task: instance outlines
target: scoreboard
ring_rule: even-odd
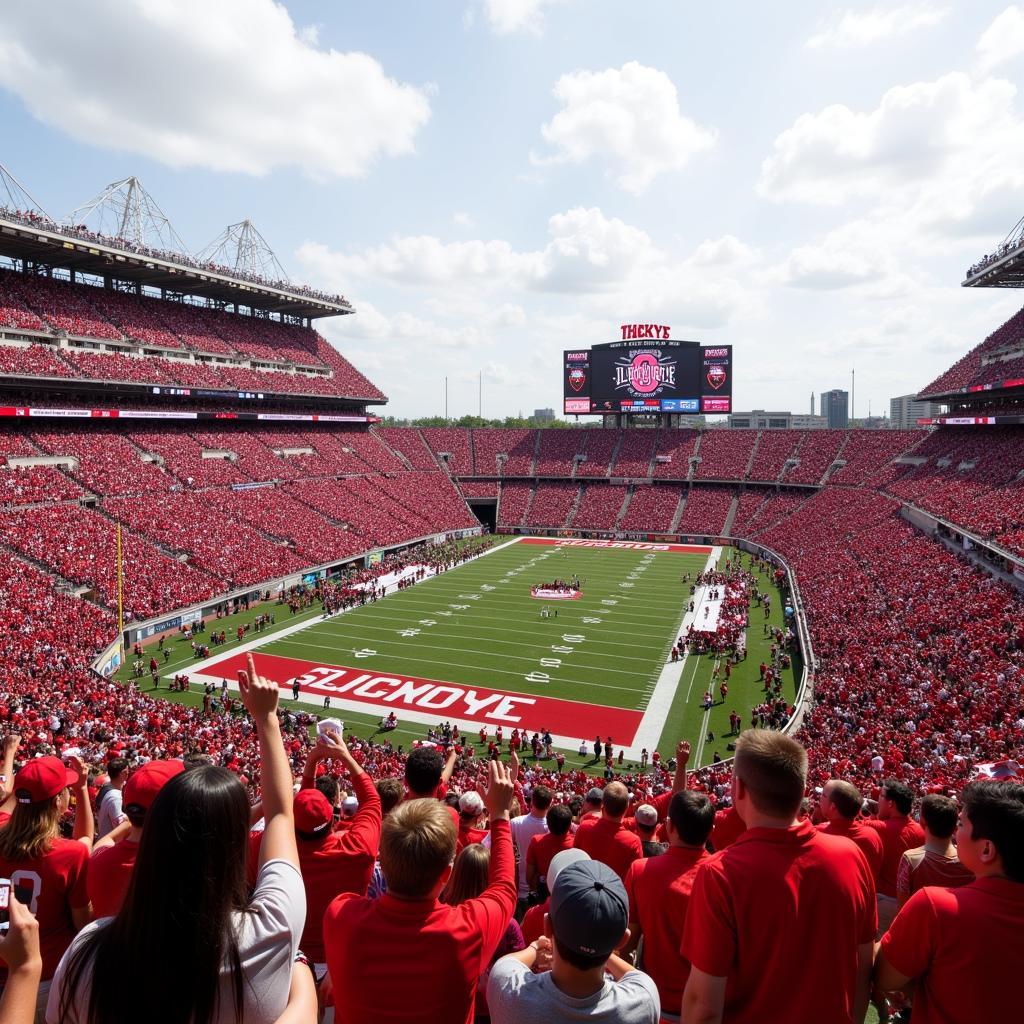
[[[732,346],[705,346],[696,342],[669,340],[669,328],[656,325],[623,325],[623,340],[586,349],[565,350],[563,363],[564,414],[625,413],[644,414],[659,413],[728,413],[732,411]],[[645,329],[653,333],[634,337],[631,332],[641,332]]]

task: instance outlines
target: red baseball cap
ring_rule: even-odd
[[[301,789],[294,798],[294,819],[296,832],[305,837],[317,838],[326,833],[333,821],[334,810],[329,800],[318,789]]]
[[[67,787],[77,784],[79,778],[78,773],[67,768],[60,759],[54,756],[45,756],[28,761],[15,776],[14,786],[17,802],[21,804],[32,804],[47,801],[58,795]]]
[[[154,760],[144,765],[131,775],[125,785],[122,796],[124,813],[137,816],[144,815],[149,809],[160,790],[170,779],[184,771],[184,763],[179,760]]]

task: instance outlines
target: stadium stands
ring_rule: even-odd
[[[799,464],[784,475],[783,482],[787,484],[819,484],[825,473],[839,455],[847,440],[848,434],[840,430],[812,430],[804,433],[795,452],[795,458],[799,459]]]
[[[470,431],[450,428],[423,428],[421,432],[428,447],[433,453],[438,464],[446,468],[450,474],[460,476],[473,474],[473,463]],[[450,457],[446,460],[440,458],[444,452]]]
[[[585,461],[578,464],[576,477],[599,478],[608,476],[611,459],[624,433],[618,430],[590,429],[587,433],[585,445]]]
[[[546,483],[538,485],[528,515],[528,520],[531,525],[547,527],[564,527],[580,490],[579,484],[563,483]]]
[[[754,430],[716,430],[705,432],[701,437],[698,455],[700,459],[694,479],[735,480],[744,479],[758,433]]]
[[[522,525],[532,494],[532,488],[526,484],[510,482],[504,482],[502,486],[498,506],[498,525],[512,527]]]
[[[723,534],[728,513],[734,497],[732,489],[692,487],[688,493],[685,506],[677,527],[680,533],[719,536]]]
[[[614,529],[626,492],[626,488],[618,485],[589,484],[585,489],[576,511],[569,525],[572,529],[609,531]]]
[[[754,458],[749,475],[749,480],[756,481],[774,482],[779,479],[786,462],[792,456],[802,436],[799,430],[766,430],[760,432]]]
[[[678,485],[655,484],[648,486],[639,486],[635,488],[620,526],[623,531],[666,532],[670,529],[679,506],[681,489]]]

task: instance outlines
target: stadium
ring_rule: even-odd
[[[216,766],[240,781],[269,842],[277,814],[300,836],[260,859],[260,886],[268,857],[302,859],[299,795],[317,778],[377,820],[358,870],[330,893],[366,895],[381,842],[381,809],[372,784],[403,779],[406,808],[447,793],[452,815],[491,846],[491,885],[505,856],[498,791],[508,784],[517,864],[528,867],[515,815],[575,803],[573,830],[596,787],[598,815],[627,821],[632,835],[656,811],[646,842],[681,835],[673,799],[684,789],[703,800],[717,828],[736,827],[745,733],[785,736],[807,751],[800,817],[818,818],[822,793],[837,780],[857,789],[857,820],[879,819],[890,790],[957,801],[979,779],[1017,788],[1024,741],[1024,308],[988,332],[915,396],[940,410],[908,429],[688,426],[690,416],[734,414],[734,384],[744,377],[744,347],[677,340],[670,324],[615,323],[563,353],[563,413],[576,423],[524,428],[386,425],[387,384],[324,334],[329,320],[360,314],[356,302],[291,281],[250,221],[232,225],[206,254],[190,255],[137,177],[113,183],[66,221],[50,219],[10,168],[0,173],[0,641],[4,803],[0,831],[33,800],[21,796],[33,762],[58,761],[92,788],[59,823],[66,841],[97,840],[103,802],[117,772],[129,780],[151,763]],[[369,918],[341,942],[343,917],[333,904],[309,958],[334,979],[317,997],[275,980],[284,1001],[296,1020],[368,1020],[336,977],[345,943],[377,941]],[[47,943],[40,890],[0,839],[7,890],[41,917],[43,990],[85,918]],[[964,288],[1020,288],[1024,240],[1019,229],[965,273]],[[655,935],[647,922],[637,964],[655,975],[663,1020],[702,1020],[653,954]],[[879,1019],[967,1020],[925,1015],[942,996],[918,990],[912,1016],[881,974],[872,996]],[[482,1020],[474,977],[468,1010],[423,988],[424,1007],[386,1020]],[[89,1020],[83,1011],[32,996],[25,1020]],[[273,763],[253,692],[273,703],[284,759]],[[865,1003],[831,1018],[827,999],[776,1020],[864,1020]],[[1007,869],[1008,911],[1020,938],[1021,879]],[[446,764],[427,792],[415,786],[410,765]],[[119,841],[145,834],[139,812],[113,822]],[[520,875],[515,920],[539,901]],[[746,826],[709,835],[716,858]],[[476,813],[471,799],[487,770],[492,780]],[[683,950],[700,946],[687,920]],[[552,950],[536,933],[538,963]],[[28,927],[11,911],[10,934]],[[514,915],[502,904],[500,935]],[[387,984],[371,969],[366,986]]]

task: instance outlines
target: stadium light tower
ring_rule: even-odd
[[[222,233],[204,248],[194,255],[202,262],[210,262],[229,267],[238,272],[257,276],[270,281],[289,281],[290,279],[271,248],[249,218],[239,223],[228,225]]]
[[[165,214],[137,177],[132,176],[110,184],[100,193],[71,212],[64,221],[70,226],[83,225],[104,235],[125,240],[137,247],[187,254],[189,250]]]
[[[52,219],[22,184],[4,165],[0,162],[0,204],[12,210],[23,212],[34,212],[52,223]]]

